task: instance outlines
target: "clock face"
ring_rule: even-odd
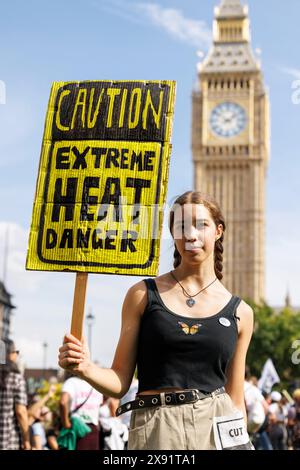
[[[212,111],[210,118],[210,125],[213,132],[217,135],[224,138],[228,138],[236,136],[242,132],[246,128],[247,118],[245,110],[239,105],[235,103],[229,102],[224,102],[215,107]]]

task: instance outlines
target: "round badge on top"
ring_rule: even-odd
[[[231,323],[227,318],[223,317],[222,316],[219,320],[219,323],[224,326],[227,327],[228,327],[232,324]]]

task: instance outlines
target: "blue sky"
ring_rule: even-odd
[[[0,274],[2,278],[4,233],[9,226],[10,244],[6,282],[17,306],[12,324],[12,332],[23,352],[23,359],[28,366],[42,366],[42,341],[49,342],[48,365],[55,365],[57,347],[70,322],[74,279],[74,274],[29,272],[24,270],[28,234],[45,117],[51,82],[57,80],[112,79],[171,79],[177,81],[177,94],[169,184],[167,200],[192,187],[192,165],[190,145],[191,121],[191,92],[196,76],[197,50],[207,51],[210,43],[213,9],[219,0],[149,1],[101,0],[29,1],[13,0],[1,4],[0,27],[0,79],[6,86],[6,104],[0,104]],[[272,127],[271,154],[267,184],[266,267],[267,278],[266,297],[270,305],[282,305],[288,285],[294,305],[300,305],[300,275],[297,263],[300,251],[299,188],[300,163],[299,154],[300,106],[292,102],[292,83],[300,78],[300,60],[298,46],[300,39],[298,20],[300,13],[300,0],[249,0],[253,48],[262,50],[261,58],[266,83],[270,91]],[[106,366],[110,364],[118,336],[122,301],[128,287],[135,282],[137,278],[97,275],[90,275],[86,307],[92,306],[96,321],[93,331],[93,355]],[[160,272],[170,269],[172,257],[171,240],[163,240]]]

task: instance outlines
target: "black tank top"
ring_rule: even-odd
[[[225,371],[229,361],[233,355],[237,344],[238,334],[236,311],[237,307],[241,301],[240,297],[233,296],[224,308],[213,316],[201,318],[190,318],[174,313],[165,306],[157,289],[154,279],[143,279],[147,286],[148,296],[148,302],[142,317],[141,321],[138,345],[137,362],[139,385],[139,392],[174,387],[181,389],[195,388],[206,392],[210,392],[225,385],[226,381]]]

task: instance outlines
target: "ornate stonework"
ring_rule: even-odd
[[[193,94],[192,148],[194,167],[194,185],[196,189],[214,196],[220,204],[226,219],[227,227],[224,245],[224,284],[231,292],[244,298],[250,298],[257,302],[265,298],[265,184],[269,155],[269,103],[259,62],[252,52],[250,41],[250,30],[247,6],[241,4],[240,0],[223,0],[215,10],[213,45],[202,63],[198,64],[197,85]]]

